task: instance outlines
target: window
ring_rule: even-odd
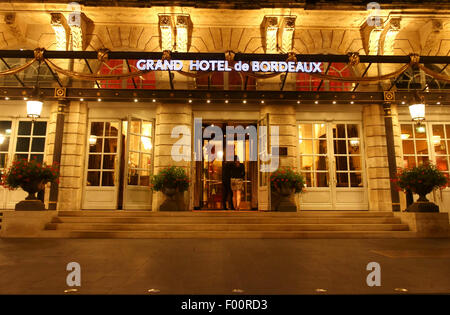
[[[448,174],[449,172],[449,161],[450,153],[448,147],[450,143],[450,124],[432,124],[432,137],[431,142],[434,149],[435,157],[435,162],[438,169]]]
[[[114,186],[115,182],[115,172],[117,159],[116,158],[118,150],[118,138],[119,122],[91,122],[90,131],[90,135],[88,140],[89,150],[88,162],[87,185],[90,186]]]
[[[43,121],[38,121],[34,122],[28,121],[19,121],[18,126],[17,135],[17,139],[15,153],[15,159],[25,159],[29,160],[35,158],[38,162],[43,162],[45,147],[46,134],[47,122]]]
[[[300,164],[300,169],[305,178],[307,187],[329,187],[329,180],[327,142],[327,131],[326,124],[313,123],[299,124],[299,142]]]
[[[7,166],[8,160],[8,156],[11,139],[11,133],[12,121],[0,121],[0,175],[2,175],[4,171]],[[1,181],[1,176],[0,178],[0,183]]]
[[[149,186],[150,182],[152,153],[152,122],[133,118],[130,122],[128,138],[127,141],[129,141],[128,146],[129,146],[128,153],[128,185]]]
[[[403,167],[408,168],[421,165],[429,161],[429,156],[427,138],[427,130],[425,125],[417,126],[413,123],[406,123],[401,125],[401,137],[402,141],[403,161]]]
[[[361,159],[359,129],[359,125],[355,124],[333,124],[333,144],[335,160],[336,176],[336,187],[358,187],[362,186]]]

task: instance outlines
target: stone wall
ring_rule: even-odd
[[[87,102],[77,102],[73,101],[66,109],[62,152],[61,159],[61,170],[57,210],[77,210],[81,209],[82,196],[83,192],[83,185],[86,143],[87,121]],[[48,145],[53,146],[53,143]]]
[[[369,105],[365,105],[363,109],[363,124],[364,128],[366,160],[367,178],[369,205],[369,210],[374,211],[392,211],[389,170],[385,128],[384,119],[384,113],[382,105],[374,104]]]
[[[173,145],[179,141],[181,136],[173,139],[171,136],[173,128],[179,126],[184,126],[186,131],[189,131],[188,137],[191,139],[192,131],[192,109],[190,105],[184,104],[158,104],[156,112],[155,149],[154,156],[154,174],[156,174],[162,169],[169,166],[180,166],[186,169],[187,174],[191,173],[190,167],[191,167],[190,159],[192,158],[191,153],[191,140],[188,144],[182,145],[178,145],[174,148],[180,153],[172,155]],[[152,209],[156,212],[164,199],[164,195],[160,192],[153,192]],[[185,192],[183,196],[177,196],[184,200],[185,210],[189,209],[189,192]],[[183,148],[189,152],[188,154],[182,154]],[[181,161],[175,161],[174,158],[181,159]],[[193,189],[192,184],[190,189]]]

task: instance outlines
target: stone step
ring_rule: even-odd
[[[272,217],[324,217],[330,216],[335,217],[394,217],[392,212],[353,211],[311,211],[289,212],[257,211],[188,211],[168,212],[142,211],[118,210],[114,211],[108,210],[79,210],[77,211],[58,211],[58,216],[115,216],[113,217],[124,216],[128,217],[137,216],[141,217],[145,216],[154,217],[213,217],[230,216],[237,217],[245,216]]]
[[[42,233],[41,237],[48,238],[95,238],[140,239],[240,239],[333,239],[382,239],[405,238],[413,238],[417,237],[416,232],[406,231],[113,231],[65,230],[59,230],[53,231],[47,230]]]
[[[149,224],[133,224],[83,223],[48,223],[45,229],[64,230],[81,230],[96,231],[100,230],[107,231],[168,231],[172,232],[179,231],[222,231],[226,232],[231,231],[408,231],[408,225],[404,224],[238,224]]]
[[[109,223],[140,224],[149,223],[156,224],[217,224],[265,224],[319,224],[317,223],[330,224],[380,224],[384,223],[389,224],[401,223],[400,218],[394,217],[357,218],[353,217],[296,217],[284,218],[276,217],[261,217],[257,216],[253,217],[169,217],[156,217],[118,216],[114,217],[110,216],[76,216],[72,217],[64,216],[53,217],[52,223]]]

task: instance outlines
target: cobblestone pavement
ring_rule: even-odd
[[[158,294],[231,294],[236,288],[244,294],[315,294],[317,289],[327,289],[325,294],[394,293],[400,294],[398,289],[407,289],[409,293],[450,293],[450,239],[428,239],[338,240],[334,239],[294,240],[265,239],[259,240],[175,239],[144,239],[138,240],[118,239],[0,239],[0,294],[68,294],[63,291],[69,288],[66,283],[66,265],[70,262],[78,262],[81,267],[81,285],[77,293],[92,294],[148,294],[149,288]],[[378,262],[381,267],[381,287],[369,287],[366,283],[367,272],[366,267],[369,262]]]

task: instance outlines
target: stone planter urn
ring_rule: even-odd
[[[28,193],[28,195],[25,200],[21,201],[15,205],[15,210],[29,211],[38,210],[45,210],[45,206],[43,202],[36,197],[36,194],[44,189],[45,185],[43,180],[34,180],[27,184],[22,184],[21,187],[24,191]]]
[[[169,187],[165,187],[162,189],[162,193],[163,193],[165,197],[165,201],[161,204],[159,210],[162,211],[180,211],[180,209],[175,197],[176,197],[177,192],[178,192],[176,188]]]
[[[287,183],[282,183],[277,189],[277,193],[279,194],[280,198],[279,202],[278,203],[275,208],[275,211],[286,212],[296,212],[297,210],[295,203],[290,199],[292,199],[291,197],[294,193],[294,188],[292,187]]]
[[[416,188],[416,192],[419,196],[418,200],[410,205],[406,210],[408,212],[439,212],[439,206],[429,201],[426,197],[428,193],[432,192],[433,188],[433,187],[424,186],[417,189]]]

